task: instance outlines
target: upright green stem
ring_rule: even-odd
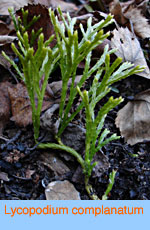
[[[85,188],[89,196],[92,200],[100,200],[98,196],[95,194],[94,194],[92,186],[89,184],[89,177],[85,175]]]
[[[108,195],[112,189],[113,186],[115,181],[115,176],[117,171],[115,170],[114,170],[110,173],[109,178],[109,183],[107,188],[103,196],[102,195],[102,200],[107,200],[108,199]]]

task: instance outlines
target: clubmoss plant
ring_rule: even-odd
[[[12,10],[9,10],[14,22],[17,31],[17,35],[19,42],[18,41],[19,50],[13,42],[11,46],[14,52],[18,57],[20,61],[22,66],[22,70],[20,70],[16,64],[3,52],[2,53],[5,58],[11,63],[16,70],[21,79],[23,80],[27,88],[28,93],[32,109],[32,118],[34,130],[34,137],[36,142],[39,136],[40,120],[40,115],[42,107],[43,99],[45,94],[45,90],[47,85],[48,79],[55,65],[59,59],[59,52],[58,48],[52,50],[49,45],[52,41],[54,37],[53,35],[46,41],[44,43],[44,36],[40,30],[36,33],[32,30],[30,41],[29,40],[29,36],[27,30],[31,25],[37,21],[39,17],[34,17],[32,21],[27,25],[27,21],[28,11],[22,10],[23,16],[23,22],[20,17],[18,21],[14,15]],[[33,46],[36,38],[38,38],[38,46],[35,52]]]
[[[59,13],[62,19],[63,23],[60,23],[58,19],[54,14],[54,12],[50,10],[50,15],[54,28],[56,35],[58,47],[60,55],[60,64],[62,80],[62,89],[60,107],[59,111],[60,123],[59,130],[57,135],[59,138],[68,124],[76,115],[81,109],[82,105],[78,107],[77,111],[75,111],[70,117],[70,111],[75,98],[77,94],[77,91],[75,85],[75,81],[77,68],[80,62],[86,58],[86,62],[84,72],[80,81],[78,84],[78,87],[81,88],[85,82],[92,74],[94,72],[101,66],[103,61],[102,58],[89,72],[91,56],[91,51],[97,46],[103,42],[109,35],[109,33],[104,34],[102,28],[112,23],[112,17],[110,14],[104,22],[104,20],[92,26],[92,20],[90,17],[87,23],[87,30],[85,33],[82,23],[80,26],[83,37],[79,43],[78,32],[74,30],[74,26],[76,22],[76,19],[71,19],[67,12],[67,21],[64,17],[60,9],[58,8]],[[66,97],[68,85],[68,82],[71,77],[72,83],[70,88],[69,99],[66,105]],[[65,31],[68,31],[66,36]],[[105,52],[104,56],[107,54]]]
[[[103,55],[100,58],[92,68],[90,68],[92,50],[101,43],[108,37],[109,33],[103,34],[103,28],[113,22],[112,15],[108,15],[105,21],[101,21],[93,26],[92,25],[92,19],[89,17],[87,24],[87,29],[85,32],[81,23],[80,27],[83,37],[79,43],[78,33],[74,29],[74,27],[76,20],[70,18],[69,14],[67,14],[67,20],[64,18],[60,9],[58,9],[60,15],[64,24],[59,22],[53,11],[50,10],[51,19],[55,30],[59,52],[60,52],[60,65],[63,85],[62,86],[61,101],[59,111],[60,125],[57,133],[55,137],[59,144],[48,143],[39,145],[40,148],[50,148],[64,150],[72,154],[77,159],[81,166],[85,175],[85,187],[89,195],[93,199],[99,199],[93,192],[92,188],[89,184],[89,179],[91,175],[92,171],[96,164],[97,163],[92,161],[96,153],[104,146],[110,142],[119,138],[116,134],[111,135],[110,137],[106,138],[109,133],[107,129],[103,130],[105,118],[109,111],[115,107],[123,101],[122,97],[115,99],[112,96],[105,105],[104,104],[96,116],[95,112],[95,108],[98,102],[109,93],[111,89],[110,86],[114,83],[131,75],[143,70],[143,69],[138,66],[134,68],[132,64],[127,62],[121,64],[122,60],[121,58],[117,58],[114,63],[110,66],[110,54],[115,52],[115,50],[109,51],[108,46],[105,47]],[[86,129],[85,152],[84,158],[82,158],[80,153],[78,153],[73,149],[63,144],[61,140],[61,136],[64,130],[67,126],[79,112],[79,111],[85,107],[86,119]],[[79,64],[85,58],[85,67],[80,82],[75,86],[76,71]],[[82,99],[82,101],[74,113],[70,115],[70,111],[77,93],[79,93]],[[114,169],[110,175],[110,182],[106,191],[102,199],[107,199],[108,194],[112,188],[116,172]],[[81,92],[81,88],[87,79],[93,75],[95,75],[92,85],[88,91]],[[68,102],[66,100],[68,82],[71,77],[72,81],[72,84],[70,89]],[[101,77],[101,82],[99,81]]]
[[[95,111],[95,106],[111,91],[110,87],[113,83],[144,70],[138,66],[134,68],[132,64],[127,62],[121,64],[122,60],[121,58],[117,58],[111,66],[110,61],[110,55],[116,51],[114,50],[109,50],[108,46],[105,47],[103,54],[95,64],[91,67],[91,60],[92,50],[104,41],[109,35],[109,33],[104,34],[103,28],[113,22],[112,16],[109,14],[107,18],[92,26],[92,18],[88,19],[86,32],[81,23],[80,27],[82,34],[82,38],[79,42],[78,32],[73,28],[76,22],[75,18],[71,19],[68,13],[67,15],[67,19],[65,19],[60,9],[58,9],[62,21],[61,23],[50,8],[50,16],[54,28],[57,41],[56,47],[52,49],[48,46],[52,40],[54,36],[50,37],[48,41],[44,42],[44,38],[42,33],[37,34],[38,40],[38,48],[36,52],[34,52],[33,45],[29,40],[28,34],[25,28],[18,26],[17,36],[19,40],[18,44],[20,49],[19,51],[13,43],[12,45],[12,49],[19,58],[22,65],[22,72],[13,64],[18,73],[25,82],[31,102],[35,141],[38,142],[40,123],[40,116],[44,94],[49,77],[56,63],[59,62],[61,71],[62,83],[61,100],[59,110],[59,118],[60,122],[58,131],[55,135],[56,143],[45,143],[39,144],[38,148],[49,148],[62,150],[66,151],[75,157],[82,167],[85,177],[85,187],[91,199],[99,199],[93,192],[91,185],[89,185],[89,181],[92,171],[96,164],[94,161],[95,154],[104,146],[110,142],[119,138],[116,134],[107,137],[109,133],[109,130],[103,128],[105,119],[109,111],[111,110],[124,100],[120,97],[115,99],[112,97],[103,105],[101,107],[97,114]],[[85,153],[84,155],[67,146],[62,143],[61,136],[67,126],[83,108],[85,109],[86,123]],[[79,63],[85,59],[85,67],[83,73],[79,82],[75,85],[76,74]],[[116,171],[113,170],[110,176],[110,182],[106,191],[102,198],[107,199],[108,194],[112,188],[114,181]],[[94,79],[89,91],[82,91],[85,81],[93,75]],[[82,100],[75,111],[71,114],[71,108],[78,93]],[[68,93],[68,84],[70,78],[72,82]],[[39,85],[44,74],[44,80],[42,86]],[[3,53],[3,54],[12,64],[12,61]],[[24,12],[23,17],[27,17],[27,13]],[[25,18],[22,23],[26,22]]]

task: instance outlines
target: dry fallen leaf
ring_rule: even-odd
[[[143,142],[145,140],[150,140],[150,89],[145,91],[144,91],[135,96],[134,100],[127,103],[127,105],[122,108],[118,113],[116,120],[116,125],[120,130],[122,136],[124,137],[128,144],[133,145],[139,142]]]
[[[0,84],[0,135],[2,135],[3,130],[5,126],[9,120],[10,114],[10,102],[8,92],[8,87],[10,88],[12,87],[11,83],[7,82],[3,82],[1,83]]]
[[[119,1],[120,0],[114,0],[110,3],[109,8],[109,9],[112,15],[114,15],[114,17],[117,22],[118,23],[123,26],[126,26],[129,22],[129,20],[124,16],[121,5]]]
[[[55,111],[59,109],[59,104],[55,103],[41,116],[41,122],[40,124],[42,128],[49,131],[54,134],[55,134],[59,131],[58,130],[60,124],[60,120],[56,118],[58,117],[55,115],[54,117],[54,113],[57,112]]]
[[[30,0],[20,0],[22,1],[18,0],[1,0],[0,3],[0,14],[3,15],[9,15],[8,10],[8,8],[12,8],[12,6],[15,10],[20,8],[23,7],[23,6],[29,4],[27,3],[31,3],[34,1]]]
[[[133,26],[135,32],[137,36],[138,36],[144,39],[145,38],[149,38],[150,36],[150,24],[148,23],[148,19],[147,19],[142,15],[141,10],[131,5],[128,9],[124,14],[126,18],[128,18],[131,22]]]
[[[0,20],[0,35],[8,35],[9,31],[10,31],[6,23]]]
[[[18,84],[12,88],[9,88],[9,95],[11,103],[11,107],[12,115],[11,120],[15,122],[18,126],[22,126],[25,127],[30,124],[32,124],[32,112],[30,104],[30,102],[26,88],[23,84],[20,83]],[[47,109],[53,104],[53,99],[48,96],[45,95],[44,101],[43,102],[42,111],[46,110]]]
[[[46,199],[49,200],[80,200],[80,196],[78,191],[75,189],[74,185],[69,182],[70,181],[64,180],[66,181],[54,181],[48,184],[47,188],[45,190]]]
[[[26,126],[32,123],[32,113],[30,105],[30,102],[26,88],[23,84],[20,83],[18,84],[12,88],[8,88],[10,89],[8,90],[11,103],[11,109],[13,117],[12,116],[11,120],[16,122],[17,125],[25,127]]]
[[[145,67],[144,71],[140,73],[137,74],[137,75],[150,79],[150,71],[145,59],[144,55],[139,42],[135,36],[127,29],[129,28],[119,28],[117,31],[116,28],[113,32],[113,37],[111,40],[111,47],[113,48],[117,48],[117,50],[115,54],[119,57],[123,57],[123,61],[128,61],[132,63],[136,66],[138,65],[143,66]]]
[[[142,38],[146,38],[150,37],[150,26],[148,22],[148,19],[142,14],[143,12],[139,6],[137,5],[135,1],[131,1],[120,3],[119,0],[113,0],[109,5],[110,12],[113,14],[116,21],[123,26],[128,26],[128,27],[131,31],[133,26],[133,31],[134,31],[136,35]]]
[[[34,4],[35,4],[39,3],[48,7],[58,8],[56,7],[60,6],[62,11],[72,11],[77,10],[77,8],[75,4],[66,2],[62,0],[34,0]]]
[[[54,32],[53,26],[50,19],[48,8],[39,4],[35,5],[33,5],[29,4],[29,5],[24,7],[25,12],[27,9],[29,13],[28,16],[28,22],[30,22],[33,18],[35,16],[39,16],[40,14],[40,18],[28,29],[29,39],[32,31],[33,29],[36,32],[40,29],[42,28],[42,32],[44,35],[44,40],[48,40],[51,35],[55,33]],[[16,12],[17,16],[20,16],[22,20],[22,10],[19,10]],[[51,47],[53,47],[56,43],[56,41],[54,41],[51,43]],[[35,49],[38,43],[34,43]]]

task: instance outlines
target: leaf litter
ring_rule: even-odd
[[[150,71],[146,61],[144,55],[143,51],[138,40],[134,34],[130,32],[128,28],[122,28],[122,27],[117,30],[115,29],[113,32],[113,37],[111,40],[111,47],[113,48],[117,48],[117,50],[115,53],[118,57],[122,57],[123,61],[128,61],[134,64],[135,66],[140,65],[145,67],[144,71],[140,73],[136,74],[149,79],[150,79]]]
[[[128,3],[120,3],[119,0],[112,0],[109,4],[109,9],[112,14],[113,14],[115,19],[117,23],[123,26],[127,26],[130,30],[135,32],[136,35],[142,38],[146,38],[150,37],[150,28],[148,20],[142,13],[141,9],[137,7],[136,2],[137,1],[128,1]]]
[[[54,35],[54,31],[50,18],[48,8],[47,9],[44,5],[36,4],[38,5],[33,5],[29,4],[23,8],[25,12],[27,9],[29,13],[28,19],[28,23],[32,20],[34,16],[39,16],[40,14],[40,17],[37,22],[36,22],[27,30],[29,35],[29,40],[33,29],[35,32],[35,33],[39,31],[38,30],[42,28],[42,33],[44,34],[44,38],[45,42],[53,33]],[[21,9],[16,12],[16,15],[21,17],[22,20],[22,11]],[[50,46],[52,47],[56,44],[55,39]],[[36,50],[37,46],[37,42],[34,43],[34,47]],[[46,25],[45,23],[46,21]]]
[[[33,0],[34,5],[35,4],[39,4],[38,3],[46,6],[49,7],[57,8],[59,6],[61,7],[62,11],[73,11],[78,9],[75,4],[67,2],[65,2],[62,0]]]
[[[18,83],[17,85],[11,88],[9,88],[9,95],[11,103],[11,107],[12,115],[11,120],[15,122],[18,126],[22,126],[25,127],[32,123],[32,112],[30,104],[30,102],[26,87],[22,83]],[[42,111],[44,111],[50,107],[54,103],[52,99],[52,98],[47,95],[45,95],[44,102],[43,101]]]
[[[5,182],[5,186],[2,185],[2,191],[0,198],[7,198],[11,199],[19,197],[19,199],[45,199],[45,189],[44,182],[47,185],[52,181],[69,179],[80,193],[82,199],[87,199],[83,186],[80,179],[81,175],[80,171],[76,174],[78,164],[66,157],[62,151],[58,156],[58,162],[61,162],[57,167],[48,162],[48,151],[47,155],[47,159],[39,160],[37,153],[39,151],[33,148],[32,133],[28,125],[32,123],[30,104],[25,87],[20,83],[11,86],[3,93],[3,86],[0,90],[4,104],[1,118],[5,117],[9,125],[11,111],[13,123],[9,127],[4,124],[2,119],[2,130],[1,135],[4,134],[9,137],[10,133],[18,131],[18,126],[24,126],[22,135],[3,144],[4,138],[0,140],[0,150],[3,152],[0,155],[0,168],[3,172],[8,171],[8,175],[11,180]],[[143,177],[146,182],[150,176],[148,169],[150,166],[147,160],[148,154],[150,150],[146,143],[136,145],[136,148],[131,147],[121,140],[103,148],[104,153],[99,153],[98,160],[99,164],[93,173],[92,182],[100,197],[103,193],[107,185],[109,176],[109,171],[113,168],[118,169],[118,173],[114,187],[110,195],[110,199],[125,199],[150,199],[147,186],[143,186]],[[126,28],[121,28],[117,24],[117,30],[112,29],[114,36],[111,41],[112,42],[114,38],[114,47],[119,49],[115,54],[137,65],[142,63],[146,68],[142,75],[149,80],[149,67],[145,60],[144,54],[140,44],[137,38],[147,38],[149,35],[148,20],[143,12],[147,11],[144,5],[140,6],[133,1],[128,1],[128,4],[122,3],[115,1],[119,5],[118,9],[114,8],[117,12],[119,18],[115,18],[118,24],[129,27],[130,31]],[[127,114],[122,115],[120,110],[120,125],[123,120],[127,122],[123,126],[128,128],[127,121],[130,127],[134,123],[129,120],[128,114],[132,116],[131,112],[136,111],[137,115],[136,120],[140,122],[133,134],[132,140],[128,140],[131,144],[135,143],[137,138],[144,142],[150,136],[146,134],[147,130],[143,130],[143,138],[139,137],[138,132],[138,128],[142,131],[142,125],[146,126],[149,118],[148,116],[149,90],[135,96],[133,101],[135,106],[132,105]],[[45,97],[42,115],[56,104],[59,105],[61,86],[61,81],[53,82],[48,85],[54,94],[54,97],[48,94]],[[64,11],[69,11],[73,9],[75,16],[78,16],[76,11],[77,7],[75,4],[71,5],[63,1],[51,1],[41,0],[29,2],[40,3],[49,7],[51,6],[55,7],[61,3]],[[76,119],[64,136],[65,139],[71,143],[72,139],[67,139],[70,135],[71,128],[77,137],[80,131],[76,127],[82,125],[83,114],[80,114]],[[29,9],[31,14],[44,12],[43,7],[39,5],[35,6],[30,5],[25,9]],[[111,120],[115,120],[114,111],[112,111],[106,121],[106,127],[109,126],[112,128],[112,132],[116,129]],[[38,28],[42,26],[47,36],[53,33],[53,29],[49,23],[47,30],[43,19],[37,27]],[[69,167],[72,173],[68,175],[64,172],[60,176],[61,163]],[[83,143],[78,139],[76,143],[81,143],[74,145],[84,151],[84,136],[82,132]],[[140,158],[136,160],[129,156],[127,152],[134,153],[141,153]],[[136,15],[141,22],[142,26],[138,27],[132,15]],[[96,58],[100,57],[103,47],[97,49],[95,54]],[[18,186],[16,182],[17,177],[20,180],[18,193]],[[78,17],[83,17],[80,22],[88,17],[81,15]],[[28,178],[28,189],[24,182]],[[146,172],[141,166],[141,161],[144,165]],[[123,31],[118,36],[117,32],[121,30]],[[130,79],[127,79],[129,87],[130,87]],[[134,52],[130,52],[132,47],[134,47]],[[10,156],[12,157],[11,162],[8,161]],[[50,161],[54,161],[55,155]],[[11,0],[11,5],[15,4]],[[109,39],[106,44],[110,44]],[[32,164],[32,167],[26,167]],[[102,11],[99,15],[104,14]],[[23,2],[19,4],[27,4]],[[15,5],[16,9],[19,6]],[[142,113],[142,108],[145,113]],[[145,26],[146,30],[142,27]],[[101,20],[97,18],[95,20]],[[75,136],[72,138],[75,140]],[[26,146],[31,146],[30,148]],[[68,137],[67,132],[69,133]]]
[[[136,95],[132,101],[128,102],[126,106],[125,106],[119,111],[116,119],[116,123],[117,127],[119,127],[122,136],[124,137],[128,144],[133,145],[134,145],[139,142],[143,142],[145,140],[150,140],[150,130],[149,126],[150,122],[150,89]]]
[[[1,0],[0,5],[1,6],[0,9],[0,14],[2,15],[6,15],[10,14],[8,12],[8,8],[12,8],[11,7],[15,9],[16,10],[24,6],[25,5],[29,4],[27,3],[32,3],[32,0],[21,0],[23,1],[17,0]]]
[[[8,82],[4,82],[0,83],[0,135],[2,135],[4,129],[9,120],[10,116],[10,101],[8,91],[8,87],[11,88],[12,86],[12,84],[11,83],[7,81]]]

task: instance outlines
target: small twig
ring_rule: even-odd
[[[14,73],[9,69],[8,70],[9,72],[15,80],[17,84],[18,82],[19,84],[19,82]]]
[[[5,140],[3,141],[8,142],[10,140],[2,136],[0,136],[0,139]]]
[[[6,141],[7,143],[2,145],[3,147],[4,148],[8,146],[9,144],[14,142],[18,139],[22,132],[23,131],[19,130],[16,135],[12,138],[10,139],[6,139],[2,137],[0,137],[2,139]]]
[[[33,179],[31,178],[26,178],[13,175],[10,175],[13,177],[17,179],[28,181]]]

